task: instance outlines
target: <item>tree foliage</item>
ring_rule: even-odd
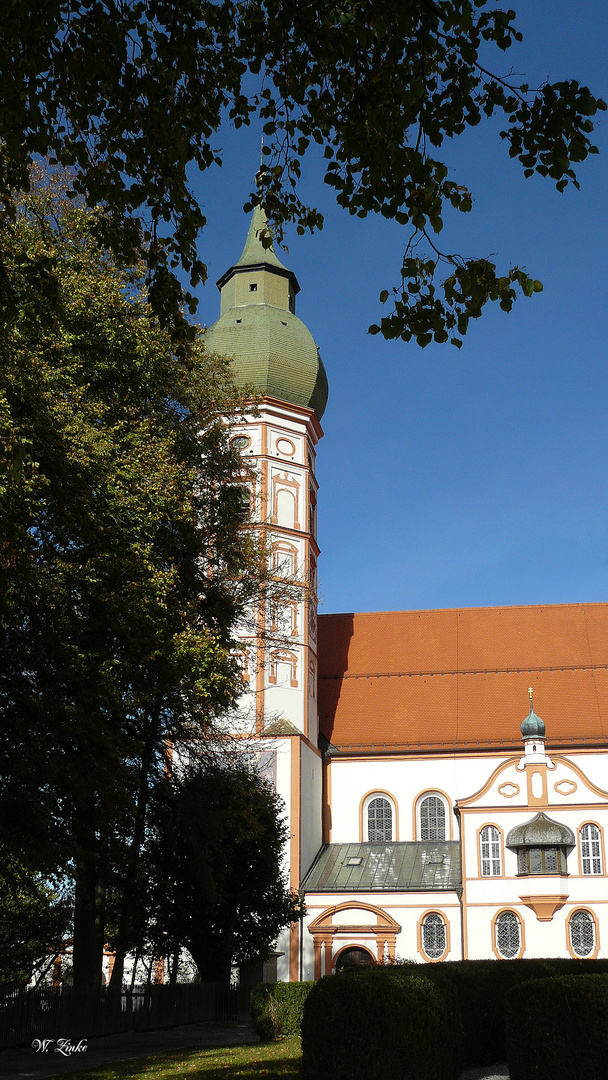
[[[231,962],[250,963],[266,959],[271,944],[282,928],[298,918],[297,896],[289,893],[280,864],[288,833],[279,799],[268,783],[243,760],[243,754],[232,752],[179,775],[178,771],[159,785],[156,795],[155,833],[149,851],[153,883],[149,893],[156,929],[157,948],[166,954],[185,946],[191,954],[204,981],[229,978]]]
[[[5,854],[0,869],[0,985],[25,985],[36,971],[44,972],[44,966],[52,962],[54,957],[59,954],[68,934],[71,914],[69,900],[57,885],[53,886],[39,874],[29,872]]]
[[[240,693],[241,678],[233,650],[232,630],[260,585],[260,562],[252,535],[244,524],[239,483],[243,463],[229,444],[229,427],[222,417],[240,407],[224,363],[206,355],[199,344],[177,354],[149,308],[141,267],[120,270],[98,241],[95,226],[100,216],[69,197],[65,179],[40,173],[13,220],[0,223],[6,318],[0,334],[0,451],[7,467],[0,485],[0,803],[3,842],[14,858],[32,871],[64,873],[75,880],[74,968],[76,981],[94,981],[101,962],[106,888],[119,879],[124,900],[144,836],[149,789],[163,769],[166,740],[203,735]]]
[[[302,160],[313,142],[322,149],[326,164],[324,181],[334,189],[338,203],[353,215],[380,213],[408,229],[399,283],[381,295],[383,303],[392,295],[394,309],[370,330],[424,345],[432,339],[457,343],[490,299],[509,311],[518,291],[530,296],[541,287],[518,266],[500,273],[490,259],[442,253],[437,244],[446,205],[466,213],[471,208],[472,192],[452,179],[440,153],[443,143],[497,113],[503,120],[502,137],[527,176],[537,173],[552,180],[560,191],[576,181],[575,167],[596,150],[591,140],[593,114],[606,106],[574,79],[532,88],[519,78],[491,73],[484,58],[493,47],[504,53],[520,38],[513,10],[500,8],[491,0],[329,0],[288,4],[281,0],[188,0],[177,5],[167,0],[10,0],[0,27],[0,134],[7,156],[1,195],[10,209],[13,190],[27,188],[27,167],[33,156],[50,154],[76,170],[78,186],[92,206],[102,202],[109,210],[97,223],[104,242],[129,260],[146,241],[153,304],[165,319],[174,316],[179,290],[173,274],[180,262],[194,287],[206,274],[195,245],[205,219],[187,179],[192,162],[202,171],[222,160],[214,138],[225,119],[237,127],[261,120],[266,140],[265,165],[251,201],[263,201],[280,240],[285,222],[294,220],[299,232],[322,226],[322,215],[299,200],[298,187]],[[448,273],[443,282],[437,280],[439,266]]]

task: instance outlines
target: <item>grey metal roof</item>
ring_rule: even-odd
[[[302,884],[302,888],[307,892],[428,891],[454,890],[461,884],[460,845],[459,841],[419,841],[418,842],[327,844],[322,847]]]

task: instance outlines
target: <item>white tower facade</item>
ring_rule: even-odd
[[[317,561],[319,553],[316,530],[317,484],[315,474],[316,445],[322,436],[320,421],[327,399],[327,378],[312,335],[295,314],[295,300],[299,287],[295,275],[281,264],[272,247],[265,246],[268,228],[263,210],[255,209],[241,259],[217,281],[221,292],[221,317],[207,332],[207,349],[232,359],[236,385],[251,387],[261,398],[253,413],[236,426],[233,441],[242,454],[247,470],[243,483],[249,494],[252,525],[258,528],[267,551],[272,581],[268,597],[241,632],[244,678],[247,689],[239,708],[239,732],[254,736],[286,808],[291,840],[285,862],[291,888],[297,890],[321,845],[322,763],[318,747],[317,662]],[[304,944],[298,925],[285,932],[278,946],[277,978],[298,980],[302,969]]]

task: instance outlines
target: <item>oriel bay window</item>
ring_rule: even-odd
[[[512,829],[507,836],[507,847],[517,853],[517,871],[519,875],[547,875],[567,873],[567,857],[575,845],[574,835],[568,827],[557,822],[542,812],[529,821]]]

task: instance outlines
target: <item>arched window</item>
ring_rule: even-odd
[[[286,542],[278,541],[272,544],[272,568],[274,573],[283,578],[290,578],[296,576],[297,568],[297,556],[298,552],[295,546]]]
[[[602,875],[602,870],[601,846],[600,831],[595,824],[587,823],[580,829],[581,862],[583,875]]]
[[[371,842],[390,842],[393,838],[393,809],[389,800],[381,796],[371,797],[367,805],[367,839]]]
[[[514,912],[506,911],[500,914],[496,920],[495,925],[495,939],[497,952],[503,959],[512,959],[519,955],[521,948],[521,928],[519,919]]]
[[[420,803],[420,840],[446,840],[446,812],[444,800],[440,796],[434,795],[424,796]]]
[[[501,857],[500,834],[497,828],[491,825],[484,826],[480,833],[480,855],[481,877],[501,876]]]
[[[595,943],[595,923],[590,913],[585,910],[577,910],[570,916],[569,923],[570,942],[572,950],[577,957],[587,957],[594,951]]]
[[[432,960],[437,960],[445,953],[447,941],[446,925],[440,914],[432,912],[425,916],[422,925],[422,950],[427,957]]]

